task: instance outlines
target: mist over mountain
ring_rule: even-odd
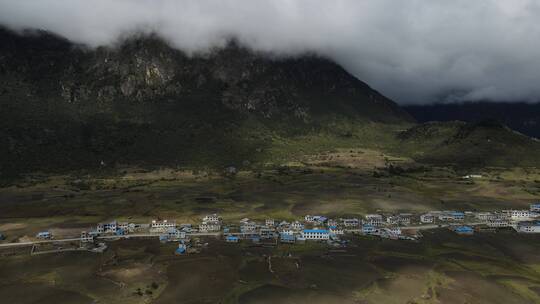
[[[207,52],[215,47],[223,47],[233,37],[243,46],[256,51],[270,52],[280,56],[300,55],[310,52],[332,59],[352,74],[401,104],[422,104],[441,101],[485,100],[538,102],[540,94],[540,58],[537,54],[540,47],[540,2],[533,0],[499,1],[495,0],[471,1],[467,0],[445,1],[342,0],[334,1],[312,0],[288,1],[241,0],[209,1],[173,0],[137,1],[127,0],[73,0],[69,1],[55,0],[27,1],[0,0],[0,23],[16,30],[31,29],[46,30],[91,47],[115,45],[124,37],[140,32],[147,34],[155,33],[176,48],[188,53]]]
[[[351,75],[331,60],[311,54],[296,57],[276,58],[268,54],[251,52],[232,41],[226,46],[204,55],[188,56],[154,35],[135,36],[115,47],[86,48],[45,32],[36,32],[20,35],[0,29],[0,86],[2,158],[3,171],[55,168],[94,168],[100,164],[131,163],[221,166],[268,159],[268,149],[281,138],[325,134],[331,137],[351,137],[355,126],[375,123],[390,124],[412,123],[413,119],[393,102]]]
[[[341,148],[368,148],[413,158],[418,161],[436,165],[465,166],[505,166],[538,164],[540,143],[496,124],[430,124],[418,126],[410,115],[395,103],[346,71],[331,59],[309,52],[294,56],[277,56],[271,53],[247,49],[232,38],[224,47],[217,47],[204,53],[187,54],[173,47],[159,36],[150,34],[132,35],[116,45],[93,48],[77,44],[46,31],[33,31],[17,33],[2,28],[0,32],[0,151],[2,176],[37,171],[104,170],[130,166],[211,168],[221,170],[228,166],[248,169],[300,160],[305,156]],[[484,157],[490,151],[497,151],[491,158]]]

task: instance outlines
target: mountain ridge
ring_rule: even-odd
[[[138,36],[130,38],[117,46],[89,49],[45,32],[34,32],[29,35],[19,35],[3,28],[0,32],[0,102],[4,110],[2,117],[3,171],[20,171],[61,167],[74,168],[121,162],[187,165],[191,163],[223,165],[265,160],[266,155],[254,151],[268,150],[274,143],[300,136],[327,134],[331,137],[351,136],[356,126],[367,124],[411,124],[414,120],[396,104],[351,75],[333,61],[312,54],[294,57],[269,57],[264,54],[254,53],[231,41],[228,46],[200,56],[189,56],[171,47],[157,36]]]
[[[251,170],[270,164],[277,165],[291,161],[301,161],[302,157],[341,148],[352,149],[360,147],[411,158],[419,162],[437,166],[477,167],[490,166],[536,166],[540,163],[538,142],[493,123],[454,123],[416,124],[413,118],[395,103],[353,76],[336,63],[313,54],[293,57],[278,57],[262,53],[255,53],[239,45],[233,40],[225,47],[203,54],[189,56],[171,47],[157,36],[134,36],[115,46],[90,49],[46,32],[34,32],[22,35],[0,28],[0,123],[0,173],[2,177],[37,171],[50,172],[80,170],[106,170],[124,166],[136,166],[222,169],[229,166]]]

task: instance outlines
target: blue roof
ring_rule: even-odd
[[[329,229],[337,229],[337,226],[329,226]]]
[[[288,234],[282,233],[281,235],[280,233],[280,238],[286,240],[293,240],[295,239],[294,235],[290,234]]]
[[[455,231],[459,231],[464,232],[473,231],[473,228],[469,226],[460,226],[456,228]]]
[[[229,240],[237,240],[240,239],[236,236],[227,236],[226,239]]]
[[[178,247],[176,250],[177,253],[183,253],[187,250],[183,247]]]
[[[322,229],[306,229],[302,231],[305,233],[328,233],[328,230]]]
[[[455,215],[464,215],[464,213],[462,212],[453,212],[450,214]]]

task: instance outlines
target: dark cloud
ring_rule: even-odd
[[[154,31],[170,41],[174,46],[188,52],[203,50],[221,45],[232,36],[253,49],[286,54],[296,54],[306,51],[314,51],[333,58],[358,77],[399,102],[416,103],[446,100],[473,100],[486,99],[512,101],[537,101],[540,95],[540,2],[536,0],[409,0],[405,1],[387,0],[271,0],[52,0],[0,0],[0,23],[16,29],[33,27],[50,30],[73,40],[94,46],[113,43],[121,36],[136,31]]]

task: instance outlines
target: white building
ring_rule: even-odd
[[[495,218],[487,221],[487,226],[493,228],[499,228],[510,227],[510,222],[507,220],[500,218]]]
[[[394,234],[395,235],[401,235],[402,233],[401,228],[399,227],[390,227],[389,229],[390,233]]]
[[[527,221],[532,219],[538,216],[538,214],[529,210],[506,210],[502,212],[506,214],[512,221]]]
[[[296,232],[290,229],[286,229],[288,230],[284,230],[280,233],[282,234],[287,235],[294,235],[295,233]]]
[[[383,216],[379,214],[368,214],[365,216],[365,220],[362,222],[365,224],[371,225],[377,227],[382,226],[383,224]]]
[[[216,223],[217,222],[221,222],[221,217],[217,214],[209,214],[211,215],[207,215],[201,220],[204,222],[212,222]]]
[[[463,221],[465,217],[465,215],[463,212],[451,211],[444,211],[438,215],[438,219],[441,221]]]
[[[399,223],[399,216],[395,215],[390,215],[392,216],[387,216],[386,221],[389,225],[390,224],[394,225]]]
[[[467,175],[463,176],[463,179],[469,179],[482,178],[482,175],[478,174],[469,174],[471,175]]]
[[[324,229],[306,229],[302,231],[302,238],[306,240],[327,240],[330,238],[329,231]]]
[[[498,217],[496,214],[489,212],[480,212],[475,214],[475,218],[481,221],[486,221],[492,220]]]
[[[186,233],[185,232],[173,227],[167,229],[166,234],[169,240],[174,240],[183,239],[186,237]]]
[[[176,227],[176,223],[174,221],[162,220],[163,221],[157,220],[152,220],[150,227],[151,232],[165,232],[170,228],[174,228]]]
[[[427,213],[429,214],[422,214],[420,217],[420,222],[425,224],[430,223],[434,223],[435,217],[434,215]]]
[[[275,224],[275,223],[274,219],[266,219],[265,222],[265,226],[269,227],[273,227]]]
[[[281,228],[285,228],[291,226],[289,225],[291,224],[286,221],[282,221],[277,225]]]
[[[199,226],[199,231],[202,232],[216,232],[221,230],[221,217],[217,214],[209,214],[211,215],[207,215],[201,220],[203,220],[201,224]],[[249,221],[249,219],[242,219],[241,223],[245,221]]]
[[[410,224],[412,216],[412,214],[407,214],[403,213],[405,214],[393,215],[389,216],[386,218],[386,222],[389,224],[394,225],[401,225],[406,226]]]
[[[399,214],[399,224],[403,226],[411,225],[409,224],[411,223],[413,216],[413,214],[409,213],[403,213]]]
[[[274,227],[262,227],[259,232],[260,237],[263,239],[270,239],[276,237],[277,235],[276,231]]]
[[[304,229],[304,224],[300,223],[299,221],[297,221],[293,222],[290,226],[290,228],[293,230],[300,230]]]
[[[392,227],[388,228],[381,228],[377,230],[370,234],[377,235],[383,238],[398,239],[401,234],[401,229],[398,227]]]
[[[314,222],[314,216],[310,215],[306,215],[304,218],[305,222],[312,223]]]
[[[257,227],[256,223],[251,221],[249,221],[241,224],[240,229],[242,233],[253,233],[256,231]]]
[[[221,230],[221,226],[219,223],[211,222],[203,222],[203,223],[199,225],[199,231],[202,232],[216,232]]]
[[[532,222],[521,222],[518,224],[516,228],[517,232],[524,233],[540,233],[540,222],[536,221]]]
[[[344,218],[346,219],[341,219],[342,224],[346,227],[348,228],[353,227],[359,227],[360,225],[360,220],[357,218]]]
[[[94,240],[94,236],[90,234],[85,231],[82,231],[81,233],[80,240],[82,243],[93,242]]]
[[[99,223],[96,228],[96,230],[98,234],[107,233],[116,233],[117,229],[119,228],[118,225],[117,221],[113,221],[109,223]]]
[[[339,228],[335,226],[330,226],[332,227],[329,227],[328,231],[330,235],[344,235],[344,230]]]

